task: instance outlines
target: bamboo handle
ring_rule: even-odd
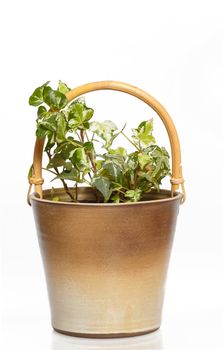
[[[170,182],[171,182],[171,190],[172,196],[174,191],[178,189],[180,184],[182,188],[183,197],[182,202],[184,202],[186,197],[184,186],[184,180],[182,174],[181,157],[181,153],[179,140],[177,132],[174,124],[171,118],[168,113],[162,105],[153,97],[144,91],[136,87],[122,82],[112,81],[102,81],[100,82],[95,82],[86,84],[78,87],[70,91],[66,95],[68,102],[78,97],[83,94],[93,91],[100,90],[114,90],[123,92],[134,96],[143,101],[153,109],[159,116],[163,122],[167,131],[169,138],[171,147],[172,159],[172,174]],[[44,143],[44,139],[36,139],[36,142],[34,151],[33,168],[33,172],[32,177],[29,179],[30,187],[29,193],[33,183],[35,186],[35,190],[40,196],[42,199],[42,185],[43,181],[42,174],[42,158]]]

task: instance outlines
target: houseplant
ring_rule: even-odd
[[[95,337],[128,336],[147,333],[160,327],[163,298],[163,291],[179,205],[185,198],[182,173],[179,141],[173,122],[164,108],[152,97],[145,92],[125,83],[107,81],[87,84],[71,90],[64,83],[60,82],[57,90],[53,90],[47,83],[36,89],[29,99],[30,104],[38,107],[36,139],[33,164],[29,173],[30,188],[28,198],[33,208],[39,241],[45,269],[50,303],[53,328],[59,332],[75,335]],[[170,139],[172,155],[171,191],[159,189],[162,178],[169,174],[169,156],[166,150],[156,144],[152,131],[152,120],[143,121],[133,131],[132,138],[124,133],[125,125],[119,132],[111,120],[101,123],[92,121],[93,110],[87,106],[83,99],[75,99],[85,93],[102,89],[108,89],[122,91],[138,97],[154,109],[163,121]],[[43,147],[49,158],[46,169],[62,182],[64,188],[42,191],[42,159]],[[127,139],[135,149],[129,153],[123,147],[113,148],[113,141],[121,135]],[[102,142],[103,153],[98,154],[97,142]],[[183,194],[174,191],[182,184]],[[67,185],[67,180],[75,181],[73,187]],[[35,193],[29,194],[34,183]],[[87,183],[88,187],[79,186]],[[47,142],[44,148],[45,138]]]

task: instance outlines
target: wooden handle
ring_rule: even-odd
[[[143,101],[153,109],[159,116],[163,122],[167,131],[169,138],[171,147],[172,159],[172,174],[170,182],[171,182],[171,194],[180,187],[178,186],[181,185],[183,194],[183,203],[186,197],[184,186],[184,180],[182,174],[181,157],[181,153],[179,140],[177,132],[174,124],[171,118],[168,113],[162,105],[153,97],[144,91],[136,87],[122,82],[112,81],[102,81],[100,82],[95,82],[83,85],[76,88],[70,91],[66,95],[68,101],[71,101],[79,96],[92,91],[101,90],[114,90],[124,92],[134,96]],[[42,185],[43,181],[42,174],[42,158],[44,143],[45,139],[36,139],[35,147],[34,151],[33,168],[33,172],[32,176],[29,180],[30,184],[30,188],[34,183],[35,187],[35,191],[41,196],[39,197],[42,198]]]

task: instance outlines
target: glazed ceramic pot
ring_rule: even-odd
[[[162,191],[158,194],[150,194],[147,201],[127,204],[98,204],[90,203],[76,204],[65,202],[50,202],[50,191],[44,191],[43,199],[38,198],[36,194],[31,195],[31,202],[34,213],[39,242],[45,270],[52,317],[52,325],[55,330],[69,334],[91,336],[123,336],[141,334],[153,331],[160,327],[165,281],[179,206],[182,198],[182,194],[176,194],[171,198],[169,191]],[[78,198],[83,201],[94,199],[94,195],[88,188],[81,188]],[[60,189],[57,193],[61,198],[64,190]]]
[[[75,89],[67,94],[70,100],[86,92],[98,89],[115,89],[130,93],[142,99],[155,109],[165,123],[170,138],[172,149],[173,165],[171,182],[172,186],[171,191],[162,190],[158,193],[154,191],[150,193],[140,202],[134,203],[112,204],[93,203],[94,195],[90,188],[79,188],[79,203],[70,203],[63,189],[58,189],[55,194],[60,196],[61,202],[54,202],[50,200],[50,190],[42,190],[41,162],[42,158],[43,140],[37,140],[34,155],[34,171],[30,182],[35,184],[35,192],[30,196],[30,200],[34,214],[39,243],[45,270],[51,312],[52,326],[56,331],[67,334],[89,337],[111,337],[130,336],[148,333],[160,327],[166,277],[179,207],[185,196],[175,191],[179,185],[183,183],[180,155],[179,141],[171,119],[162,106],[153,98],[141,90],[122,83],[112,82],[100,82],[86,85]]]

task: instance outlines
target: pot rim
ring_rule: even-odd
[[[183,194],[179,192],[175,191],[173,197],[170,196],[172,191],[164,189],[162,189],[158,192],[156,191],[152,191],[149,193],[156,193],[160,194],[169,195],[169,197],[168,198],[154,199],[141,201],[137,202],[117,203],[109,203],[83,202],[85,203],[77,202],[79,203],[74,202],[58,201],[54,201],[42,198],[40,198],[38,193],[35,192],[30,195],[30,202],[34,201],[38,202],[47,203],[53,205],[66,205],[78,207],[80,206],[83,207],[111,207],[130,206],[148,204],[162,203],[180,200],[181,202],[183,198]],[[79,187],[82,191],[87,191],[85,190],[90,188],[88,187]],[[58,188],[54,190],[57,190],[62,192],[65,190],[62,188]],[[43,190],[43,194],[51,191],[49,190],[51,189],[45,189],[47,190]]]

